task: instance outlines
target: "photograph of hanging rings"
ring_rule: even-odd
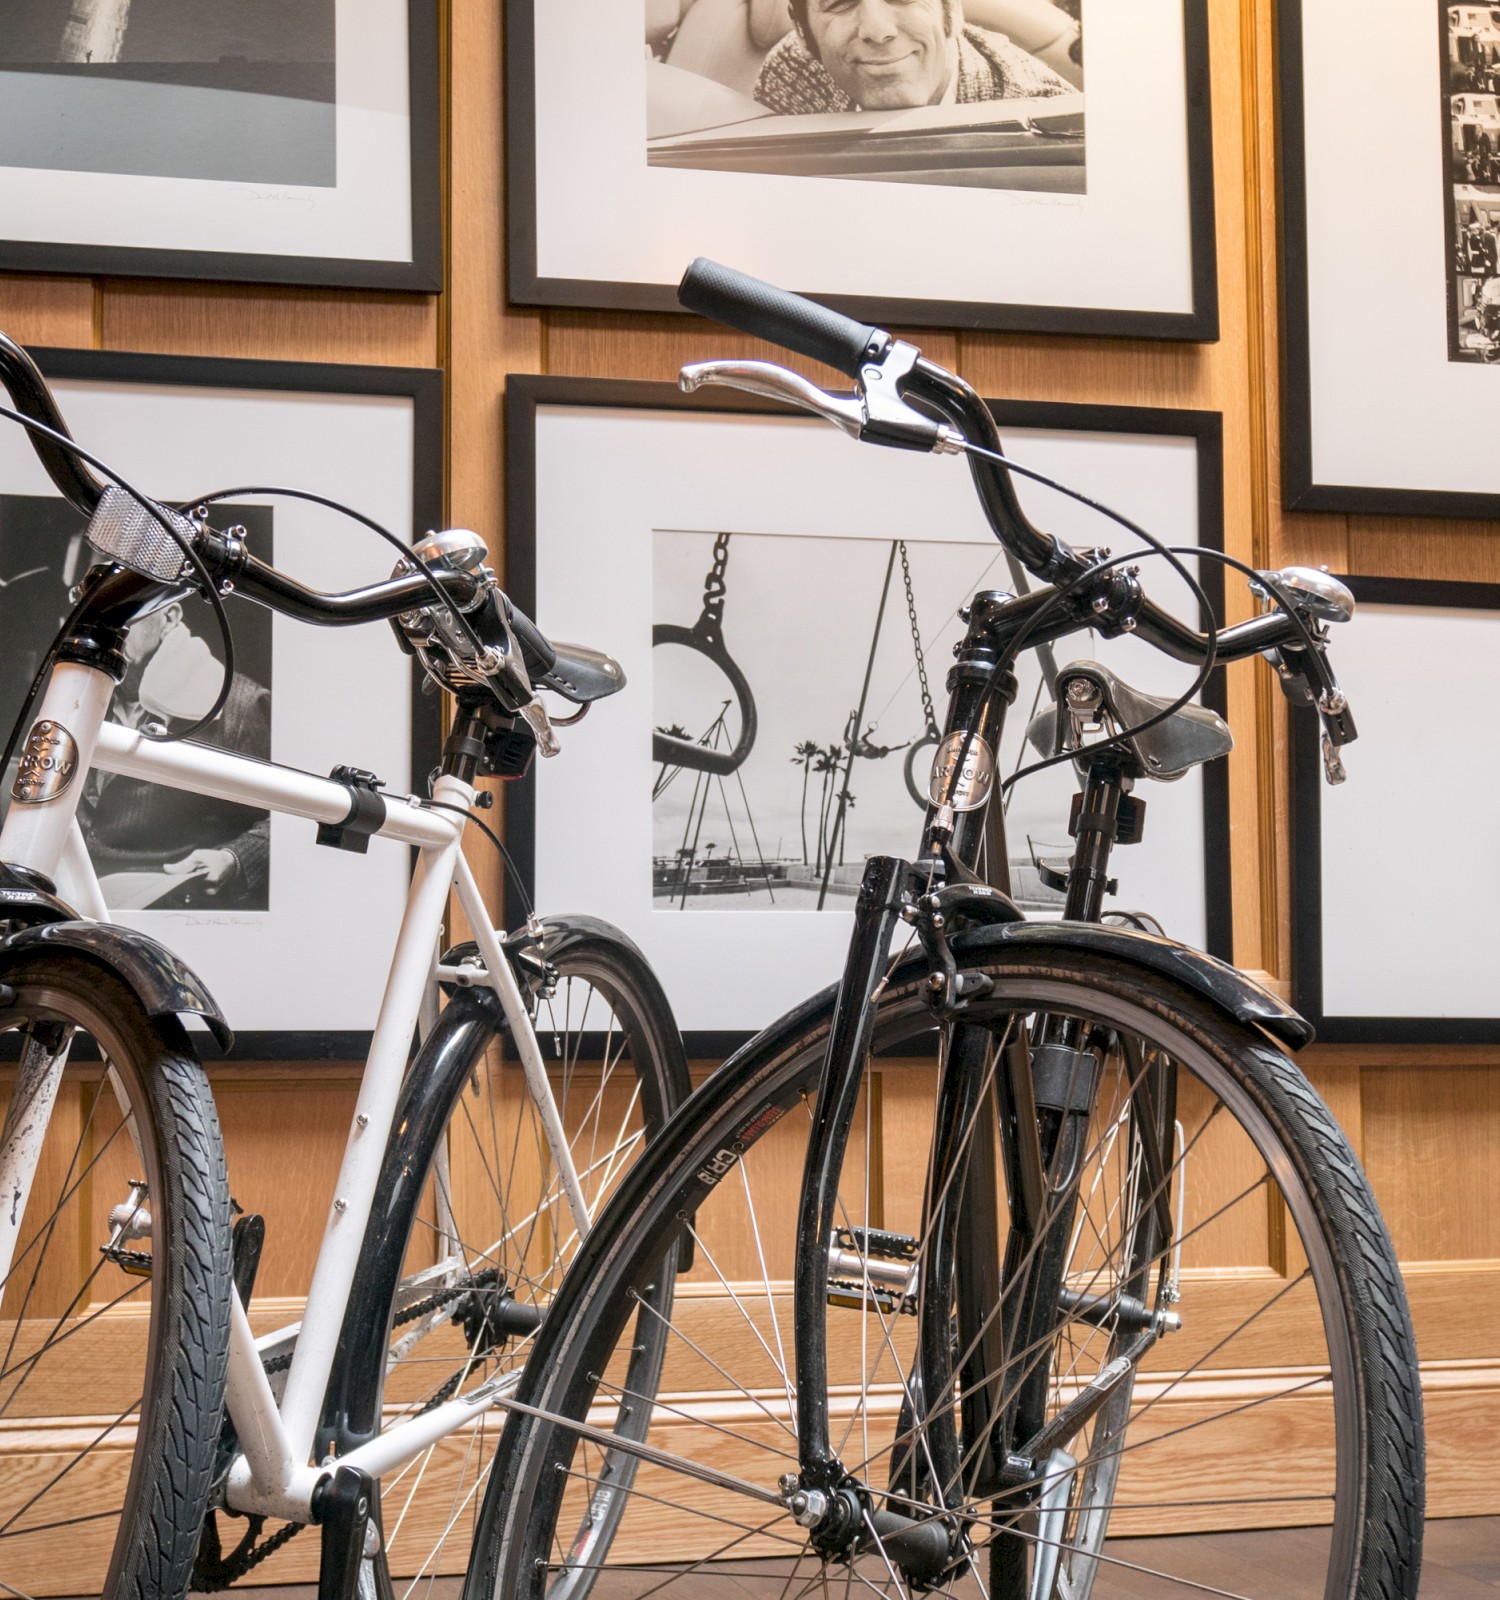
[[[1025,580],[985,532],[961,468],[915,481],[895,455],[863,456],[830,429],[736,396],[704,403],[662,384],[512,376],[508,388],[508,573],[518,605],[546,610],[561,638],[610,637],[627,681],[608,718],[576,728],[569,774],[543,763],[508,791],[507,836],[531,895],[572,902],[587,888],[635,937],[667,985],[694,1053],[729,1047],[762,1014],[785,1010],[809,984],[836,979],[867,857],[897,849],[923,814],[941,756],[938,720],[965,604],[982,589],[1019,592]],[[992,402],[1016,459],[1075,482],[1172,532],[1171,544],[1220,546],[1220,421],[1216,413]],[[1118,912],[1133,924],[1226,955],[1229,943],[1227,794],[1221,761],[1142,788],[1151,824],[1112,864]],[[1000,785],[1056,749],[1056,674],[1080,658],[1113,665],[1134,686],[1157,697],[1182,692],[1182,669],[1131,640],[1084,636],[1021,656],[1015,703],[996,757]],[[1010,889],[1029,916],[1059,916],[1077,772],[1062,763],[1004,789]],[[1087,514],[1044,487],[1024,486],[1022,501],[1085,539]],[[1197,608],[1182,581],[1157,561],[1160,592],[1187,617]],[[711,979],[729,961],[741,976],[732,988]],[[1218,573],[1197,573],[1213,596]]]

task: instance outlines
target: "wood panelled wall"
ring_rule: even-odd
[[[448,517],[500,539],[503,519],[502,403],[508,371],[670,379],[684,360],[751,352],[755,343],[687,319],[512,308],[505,303],[502,240],[502,41],[497,0],[451,0],[445,8],[446,293],[429,297],[125,281],[0,277],[0,327],[24,343],[144,351],[443,367],[448,379]],[[961,369],[984,393],[1027,398],[1213,408],[1225,414],[1228,549],[1258,565],[1300,561],[1367,573],[1500,581],[1500,524],[1283,514],[1278,470],[1275,130],[1271,0],[1210,0],[1222,339],[1204,346],[927,331],[914,336],[936,359]],[[1409,1275],[1427,1372],[1436,1512],[1500,1511],[1500,1216],[1500,1048],[1313,1048],[1305,1064],[1363,1154]],[[268,1216],[269,1242],[259,1293],[292,1297],[305,1282],[352,1103],[352,1070],[284,1067],[217,1071],[236,1197]],[[1285,724],[1269,673],[1243,666],[1231,677],[1233,882],[1237,962],[1283,985],[1289,965]],[[1492,1470],[1474,1471],[1476,1448]]]

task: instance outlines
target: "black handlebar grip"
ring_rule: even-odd
[[[701,257],[688,268],[677,291],[682,307],[819,361],[854,380],[868,359],[883,360],[892,342],[890,335],[810,300]]]

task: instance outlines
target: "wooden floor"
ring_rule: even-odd
[[[1274,1539],[1274,1568],[1268,1565],[1265,1535],[1212,1535],[1180,1539],[1117,1541],[1108,1548],[1121,1561],[1144,1567],[1166,1567],[1197,1585],[1232,1594],[1274,1595],[1280,1600],[1318,1600],[1322,1590],[1308,1579],[1318,1555],[1318,1534],[1292,1529]],[[1500,1518],[1434,1520],[1427,1526],[1420,1600],[1496,1600],[1500,1595]],[[676,1600],[766,1600],[785,1592],[784,1564],[747,1562],[677,1580],[664,1592]],[[1142,1600],[1194,1593],[1188,1585],[1166,1587],[1160,1580],[1120,1565],[1096,1585],[1097,1600]],[[594,1600],[615,1600],[642,1592],[642,1575],[620,1575],[619,1580],[602,1580],[593,1591]],[[239,1600],[313,1600],[313,1589],[234,1589]],[[457,1582],[422,1585],[419,1600],[453,1600],[461,1586]]]

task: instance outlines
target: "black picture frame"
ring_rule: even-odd
[[[786,283],[778,286],[801,292],[858,319],[886,326],[951,328],[1198,342],[1217,341],[1219,329],[1210,67],[1206,0],[1183,0],[1191,309],[1182,312],[950,299],[915,293],[898,297],[836,291],[826,285]],[[505,0],[506,50],[506,128],[508,299],[514,304],[684,314],[676,299],[676,279],[696,250],[684,255],[671,282],[606,281],[542,274],[538,262],[537,160],[535,58],[535,9],[542,0]]]
[[[801,413],[767,400],[723,389],[684,394],[673,385],[660,382],[510,374],[506,384],[506,588],[520,608],[535,618],[537,603],[537,413],[546,406],[791,417]],[[1006,400],[986,401],[1001,427],[1192,438],[1197,452],[1197,518],[1202,546],[1223,551],[1223,415],[1205,410]],[[1205,911],[1206,949],[1223,960],[1232,960],[1233,919],[1227,762],[1219,761],[1203,767]],[[523,921],[536,889],[537,816],[535,774],[507,785],[503,833],[520,882],[507,881],[507,923]],[[746,1030],[688,1028],[684,1033],[690,1059],[722,1060],[751,1036]],[[1224,605],[1223,565],[1209,560],[1200,564],[1199,582],[1221,622]],[[1227,709],[1224,668],[1216,668],[1204,688],[1203,702],[1222,715]],[[545,614],[537,619],[545,632]]]
[[[1374,1016],[1329,1013],[1325,1008],[1324,953],[1329,908],[1325,897],[1322,828],[1324,787],[1319,720],[1311,711],[1298,708],[1290,716],[1292,835],[1292,1004],[1316,1029],[1319,1042],[1338,1044],[1500,1044],[1500,1018],[1428,1015]],[[1360,604],[1500,613],[1500,584],[1355,576],[1342,576]],[[1378,881],[1389,886],[1393,923],[1389,930],[1360,922],[1361,945],[1374,961],[1387,948],[1397,960],[1405,947],[1402,929],[1411,929],[1396,880],[1378,860],[1370,866]],[[1434,850],[1431,871],[1452,878],[1460,893],[1467,892],[1461,856],[1449,860]],[[1358,758],[1361,747],[1357,741],[1348,752],[1349,783],[1359,783]],[[1395,658],[1391,669],[1408,679],[1415,668],[1406,656]],[[1435,773],[1426,773],[1425,783],[1439,782]],[[1358,717],[1360,704],[1356,693],[1352,708]]]
[[[443,286],[440,41],[440,0],[406,0],[409,71],[411,256],[405,261],[149,247],[0,238],[0,272],[158,278],[426,293],[439,293]]]
[[[411,402],[413,448],[411,525],[390,527],[398,536],[412,538],[443,523],[444,380],[440,370],[38,348],[31,351],[47,379],[167,389],[392,398]],[[238,1029],[229,1062],[316,1061],[360,1061],[368,1055],[372,1029]],[[398,666],[393,661],[393,681],[410,683],[412,783],[417,785],[439,762],[442,732],[439,698],[422,692],[423,676],[417,665]],[[377,551],[388,548],[372,532],[369,536],[371,567],[350,575],[346,587],[353,587],[386,564]],[[337,652],[342,631],[305,629],[326,636],[329,650]],[[393,904],[391,930],[399,926],[400,904]],[[394,640],[385,641],[393,657],[398,653]],[[204,482],[197,491],[208,493],[212,487]],[[191,952],[180,952],[192,965]]]
[[[1281,321],[1282,502],[1286,510],[1485,519],[1500,517],[1500,476],[1494,492],[1340,481],[1320,476],[1314,460],[1314,390],[1312,364],[1309,203],[1308,86],[1305,65],[1304,0],[1280,0],[1276,8],[1277,127]],[[1444,57],[1439,19],[1445,0],[1432,7],[1433,44],[1429,57],[1408,56],[1404,49],[1386,48],[1393,70],[1423,72],[1422,92],[1430,97],[1431,115],[1423,135],[1430,139],[1433,185],[1442,184],[1445,226],[1452,228],[1453,204],[1446,147],[1449,131],[1441,112]],[[1346,293],[1369,295],[1368,314],[1375,335],[1383,321],[1401,320],[1407,308],[1382,301],[1373,288],[1351,285]],[[1366,95],[1371,124],[1384,115],[1386,89],[1372,84]],[[1360,149],[1361,128],[1344,126],[1337,131],[1343,149]],[[1400,369],[1393,367],[1381,391],[1399,396],[1406,387]],[[1384,422],[1393,441],[1402,437],[1401,418]],[[1474,422],[1473,414],[1455,402],[1454,413]],[[1449,278],[1446,307],[1451,322],[1453,286]],[[1363,246],[1351,240],[1351,253]],[[1447,348],[1435,353],[1447,361]]]

